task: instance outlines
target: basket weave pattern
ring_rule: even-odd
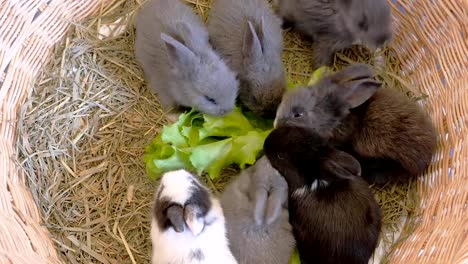
[[[433,1],[429,0],[399,0],[392,4],[395,24],[395,35],[393,44],[403,65],[402,77],[428,95],[424,103],[440,134],[439,149],[429,170],[417,183],[421,199],[419,214],[413,221],[418,226],[394,252],[391,259],[391,263],[468,263],[468,216],[466,212],[468,200],[468,11],[468,2],[460,0]],[[42,225],[40,213],[32,198],[24,175],[17,165],[17,155],[15,151],[15,143],[18,136],[16,128],[18,109],[30,93],[35,76],[43,64],[47,62],[54,45],[60,41],[73,22],[79,22],[107,5],[111,0],[23,0],[19,1],[5,0],[0,3],[0,193],[0,263],[61,263],[47,230]]]

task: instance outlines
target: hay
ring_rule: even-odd
[[[21,165],[27,175],[34,198],[43,214],[45,224],[50,231],[62,257],[69,263],[148,263],[151,251],[149,212],[156,183],[150,181],[146,175],[142,155],[145,148],[168,121],[156,98],[146,87],[141,69],[136,64],[133,51],[133,15],[142,2],[135,0],[123,0],[103,9],[97,17],[74,27],[62,44],[56,47],[50,62],[38,76],[29,99],[23,106],[20,113],[18,151],[22,156]],[[390,245],[396,240],[390,236],[401,228],[401,217],[410,217],[415,208],[414,183],[403,186],[388,186],[376,192],[384,213],[385,228],[390,231],[385,244]],[[302,39],[298,33],[285,32],[285,46],[284,59],[288,78],[297,82],[305,83],[311,75],[312,50],[310,44]],[[419,96],[417,89],[411,87],[398,77],[399,63],[391,56],[392,50],[384,50],[384,63],[371,61],[370,56],[356,56],[356,48],[337,56],[335,68],[342,67],[348,61],[366,60],[390,72],[380,71],[379,76],[387,83]],[[220,192],[230,178],[238,172],[238,168],[227,168],[219,179],[212,181],[207,177],[202,177],[203,181],[216,192]],[[211,0],[188,0],[203,18],[207,17]]]

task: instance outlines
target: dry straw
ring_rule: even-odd
[[[0,127],[0,263],[148,263],[150,253],[149,226],[149,209],[155,185],[145,174],[141,156],[145,147],[167,121],[155,97],[147,90],[140,69],[135,62],[132,49],[133,41],[132,18],[141,1],[131,0],[114,1],[96,0],[67,1],[51,0],[5,1],[0,7],[1,122]],[[466,118],[468,73],[467,44],[467,5],[458,1],[408,1],[393,4],[396,34],[392,49],[386,49],[372,57],[355,48],[337,56],[334,67],[339,68],[351,61],[365,61],[374,65],[383,81],[406,92],[423,104],[432,117],[440,133],[439,150],[429,170],[417,183],[386,187],[377,191],[377,196],[384,209],[388,244],[395,240],[391,236],[398,233],[403,219],[409,219],[403,230],[403,240],[398,243],[388,260],[392,263],[467,263],[468,257],[467,174]],[[310,75],[311,48],[298,34],[287,32],[284,58],[289,78],[304,83]],[[218,181],[205,183],[219,192],[236,169],[228,169]],[[207,17],[210,0],[189,0],[203,18]]]

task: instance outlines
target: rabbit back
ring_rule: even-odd
[[[237,73],[240,81],[239,98],[244,105],[258,115],[265,116],[273,116],[286,88],[286,81],[282,59],[283,41],[280,18],[276,16],[266,1],[262,0],[215,0],[208,21],[208,28],[211,42],[216,50],[232,70]]]
[[[142,66],[145,76],[148,80],[151,89],[163,98],[162,102],[172,106],[174,102],[170,89],[165,88],[172,78],[169,66],[170,62],[164,42],[161,38],[161,33],[166,33],[169,35],[178,35],[179,33],[176,26],[178,21],[184,21],[190,24],[198,36],[200,36],[199,40],[208,39],[207,31],[203,29],[200,19],[195,15],[189,7],[177,0],[150,0],[140,10],[136,18],[136,28],[135,51],[136,57]]]
[[[366,182],[361,179],[332,183],[328,188],[300,196],[292,195],[289,202],[290,220],[297,242],[297,246],[303,260],[307,263],[312,260],[316,263],[351,263],[362,264],[367,263],[376,248],[381,227],[381,215],[380,210]]]
[[[152,90],[157,93],[163,107],[167,110],[190,107],[202,112],[217,116],[225,115],[233,110],[238,91],[239,84],[234,73],[216,53],[209,42],[208,31],[201,20],[188,5],[179,0],[151,0],[140,9],[136,19],[136,29],[135,52],[137,60],[141,64],[146,78]]]
[[[404,177],[415,176],[423,172],[429,165],[436,148],[436,134],[435,129],[429,117],[417,103],[412,101],[402,93],[391,88],[387,87],[382,87],[368,102],[366,111],[361,122],[362,126],[354,136],[352,142],[354,149],[371,167],[373,163],[382,163],[395,168],[394,172],[401,171]],[[380,161],[372,160],[367,160],[370,158],[380,158]],[[404,174],[405,169],[410,173]],[[385,181],[385,177],[379,181]]]
[[[354,44],[361,44],[373,49],[381,46],[391,39],[392,35],[391,24],[391,14],[390,7],[386,0],[336,0],[332,1],[312,0],[280,0],[279,5],[279,12],[284,20],[284,24],[288,24],[293,25],[296,29],[314,40],[314,66],[318,67],[325,64],[331,64],[333,57],[333,53],[339,50],[350,47]]]
[[[229,241],[229,246],[233,254],[240,263],[256,263],[275,264],[287,263],[292,253],[295,243],[292,232],[292,228],[289,222],[289,214],[286,207],[287,193],[287,184],[278,172],[272,168],[267,159],[263,156],[254,166],[250,167],[244,171],[232,182],[227,186],[221,197],[221,201],[225,215],[227,234]],[[262,197],[256,197],[263,190],[270,191],[270,196],[261,201]],[[267,220],[270,217],[274,219],[271,221]],[[270,197],[276,193],[277,197]],[[259,221],[262,216],[266,218]],[[279,208],[274,208],[279,204]]]
[[[242,62],[243,58],[242,53],[243,37],[248,28],[248,21],[255,25],[259,25],[263,22],[268,27],[265,27],[266,32],[262,32],[266,39],[265,44],[269,46],[265,50],[274,53],[280,53],[283,47],[283,38],[281,28],[281,21],[273,12],[269,7],[267,1],[257,0],[214,0],[208,23],[208,29],[210,36],[210,41],[218,52],[235,72],[242,72]]]

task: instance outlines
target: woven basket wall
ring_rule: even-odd
[[[393,44],[404,67],[403,78],[419,88],[429,96],[425,105],[440,133],[439,150],[428,172],[419,180],[418,187],[421,198],[417,227],[392,255],[392,263],[468,263],[468,162],[468,2],[464,0],[399,0],[392,4],[396,31]],[[16,165],[15,143],[17,138],[16,127],[18,109],[29,95],[35,77],[42,65],[46,63],[54,45],[61,40],[71,23],[80,21],[108,5],[110,0],[4,0],[0,2],[0,190],[0,263],[61,263],[47,231],[42,225],[40,213],[33,200],[23,173]]]

